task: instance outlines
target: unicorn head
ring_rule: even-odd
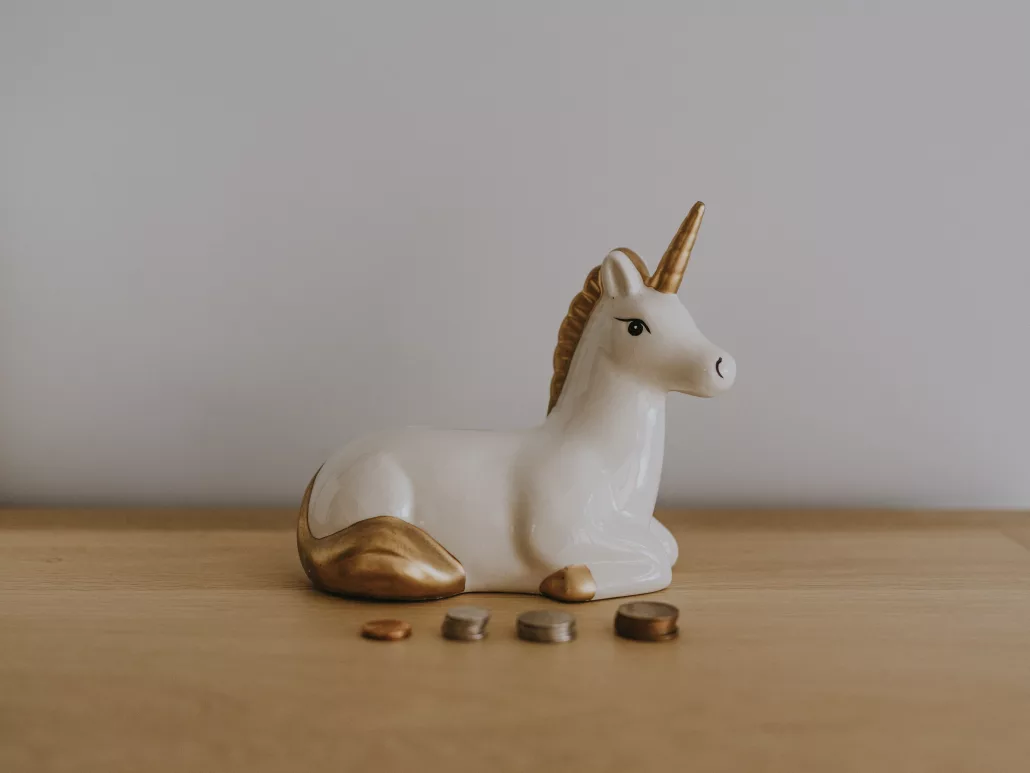
[[[706,338],[677,296],[704,211],[704,204],[696,202],[663,256],[654,274],[650,274],[641,258],[629,248],[613,250],[589,275],[582,291],[573,301],[559,332],[558,346],[555,350],[550,409],[556,405],[581,339],[590,338],[597,356],[601,356],[610,367],[625,373],[648,387],[665,392],[674,391],[701,397],[711,397],[729,389],[735,380],[736,366],[733,358]]]

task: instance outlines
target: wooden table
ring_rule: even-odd
[[[834,512],[664,513],[682,548],[672,589],[654,596],[680,606],[683,636],[672,643],[650,644],[619,640],[610,631],[617,600],[574,606],[581,637],[568,645],[529,644],[513,638],[516,613],[556,604],[540,597],[489,595],[462,598],[493,609],[490,636],[480,643],[450,643],[437,635],[442,613],[455,600],[418,604],[369,604],[329,597],[310,590],[296,558],[290,513],[283,511],[38,511],[0,511],[0,767],[1,771],[304,771],[476,769],[482,771],[833,771],[1030,771],[1030,515]],[[411,621],[414,637],[401,643],[369,642],[356,635],[362,621],[386,615]]]

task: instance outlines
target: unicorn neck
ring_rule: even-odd
[[[557,404],[547,419],[548,424],[560,425],[566,432],[600,434],[610,440],[628,431],[634,439],[639,439],[642,428],[647,435],[656,427],[660,418],[664,424],[666,394],[643,384],[633,377],[614,368],[603,353],[597,352],[588,367],[576,368],[575,363]]]
[[[632,376],[615,368],[602,349],[591,344],[588,330],[575,356],[559,400],[544,426],[559,432],[567,438],[585,443],[602,459],[612,478],[611,483],[621,508],[650,517],[657,495],[664,451],[666,393],[644,384]]]

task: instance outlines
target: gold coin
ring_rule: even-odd
[[[674,605],[659,602],[630,602],[619,607],[615,619],[615,632],[625,638],[643,641],[667,641],[676,637],[678,633],[677,623],[679,611]]]
[[[404,639],[411,635],[412,629],[410,624],[404,621],[393,619],[382,619],[365,622],[360,632],[363,637],[376,640],[393,641]]]

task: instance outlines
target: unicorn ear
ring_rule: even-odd
[[[644,281],[636,264],[640,261],[639,257],[627,250],[617,249],[608,254],[601,266],[601,274],[602,284],[605,292],[610,298],[622,297],[632,295],[643,289]]]

